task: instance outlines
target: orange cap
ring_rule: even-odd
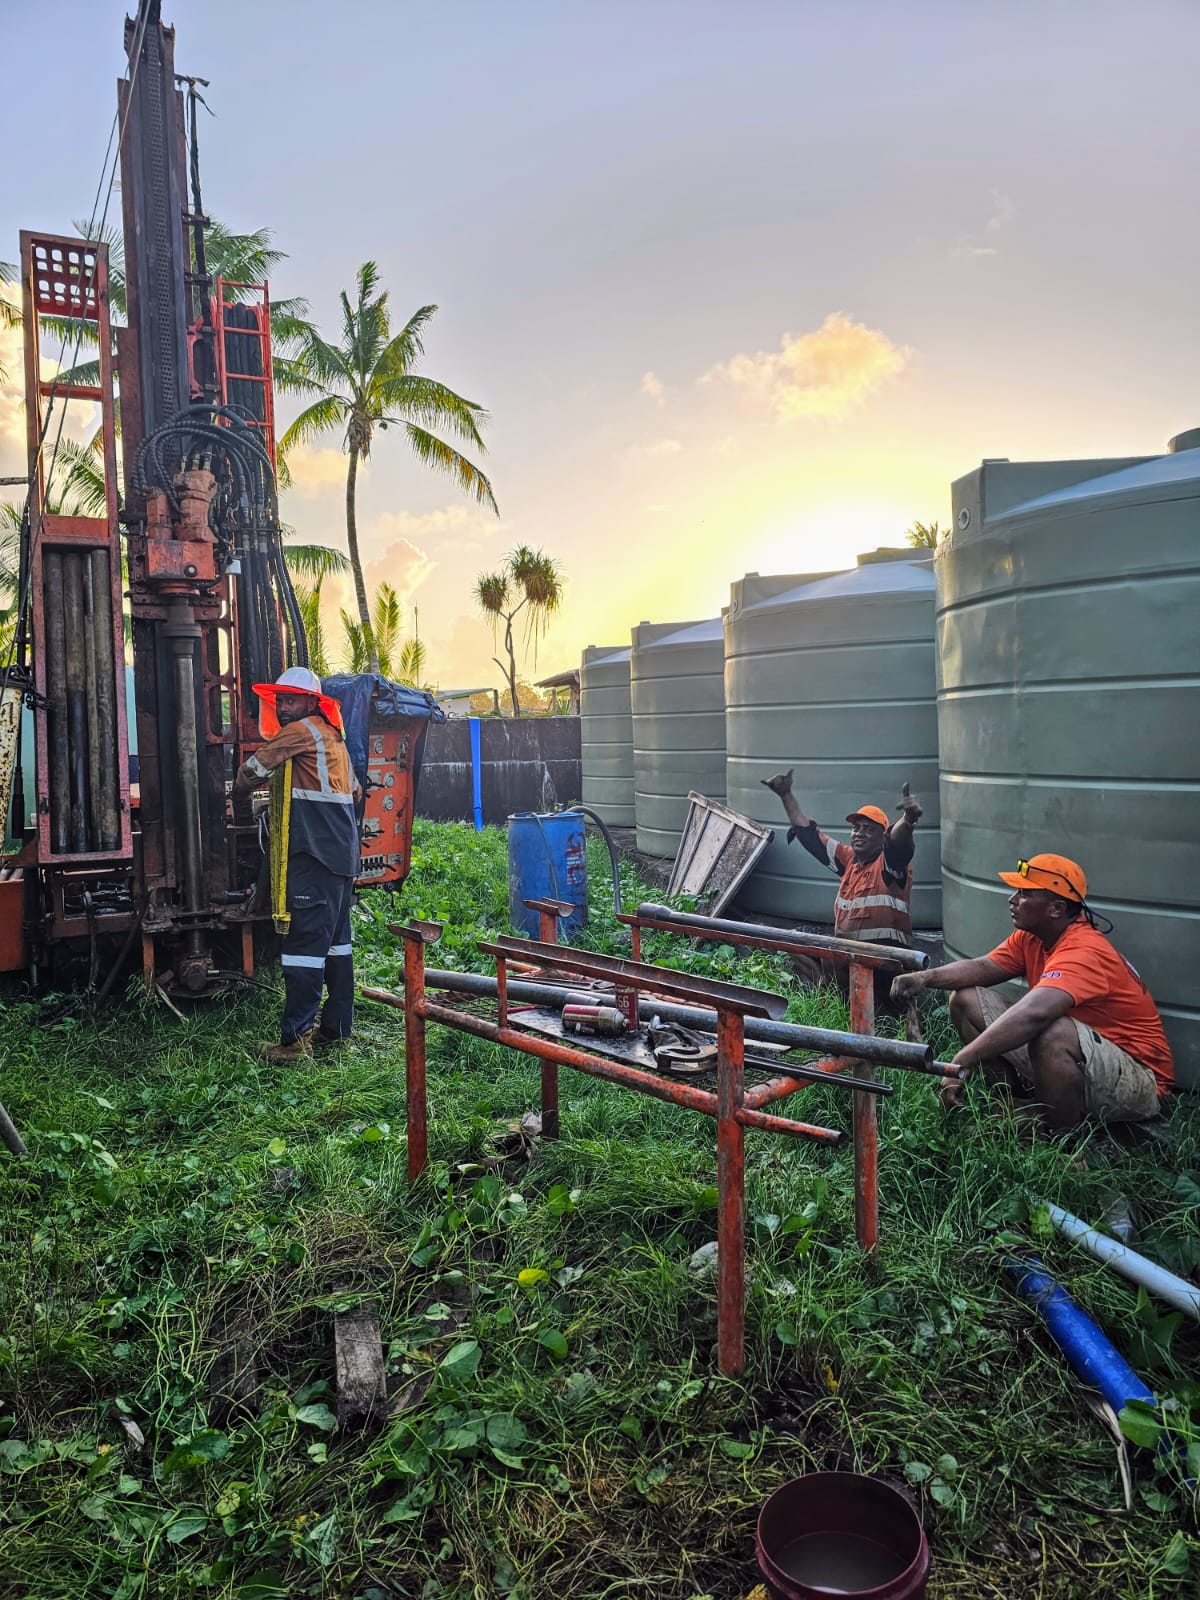
[[[1035,889],[1053,893],[1078,903],[1085,902],[1087,891],[1087,880],[1082,868],[1074,860],[1058,854],[1043,853],[1026,860],[1018,860],[1016,872],[998,874],[1002,881],[1016,889]]]
[[[880,807],[868,804],[847,815],[845,819],[849,824],[861,818],[877,824],[886,829],[890,828],[890,820],[887,815]]]

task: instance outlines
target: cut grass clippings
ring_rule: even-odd
[[[30,1146],[25,1164],[0,1156],[0,1593],[38,1600],[295,1596],[637,1600],[734,1600],[754,1588],[753,1519],[771,1489],[804,1470],[835,1467],[881,1473],[914,1496],[932,1543],[931,1597],[1139,1597],[1195,1594],[1200,1553],[1186,1472],[1174,1450],[1133,1450],[1133,1507],[1126,1512],[1115,1444],[1002,1269],[1013,1247],[1032,1243],[1156,1389],[1178,1396],[1174,1426],[1185,1429],[1200,1338],[1046,1230],[1038,1198],[1096,1220],[1119,1193],[1135,1202],[1146,1250],[1181,1270],[1194,1269],[1200,1207],[1196,1116],[1176,1115],[1171,1157],[1096,1140],[1085,1152],[1020,1142],[1007,1116],[981,1104],[947,1119],[926,1078],[893,1072],[897,1093],[881,1104],[881,1251],[869,1261],[854,1246],[851,1153],[747,1134],[748,1370],[736,1383],[716,1375],[714,1281],[690,1262],[715,1235],[715,1153],[712,1121],[564,1070],[562,1140],[497,1163],[495,1135],[538,1103],[538,1063],[465,1036],[430,1027],[431,1175],[411,1190],[406,1179],[401,1015],[362,1004],[355,1046],[296,1070],[257,1063],[253,1045],[275,1031],[276,1007],[262,992],[177,1017],[133,988],[125,1005],[91,1017],[84,1003],[59,1020],[13,992],[0,1016],[0,1093]],[[507,929],[505,835],[419,822],[412,879],[398,902],[372,893],[355,915],[359,982],[396,986],[400,954],[387,922],[415,914],[446,923],[437,963],[486,969],[473,940]],[[332,1384],[333,1316],[367,1299],[379,1309],[394,1411],[381,1426],[340,1430]],[[837,995],[798,989],[781,957],[660,938],[648,957],[788,993],[792,1018],[844,1027]],[[621,949],[597,852],[589,945]],[[795,1102],[811,1121],[847,1126],[848,1096],[823,1087]],[[927,1019],[946,1048],[945,1015]]]

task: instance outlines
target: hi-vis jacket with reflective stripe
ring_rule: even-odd
[[[257,787],[290,760],[292,767],[289,855],[309,854],[339,876],[355,877],[359,867],[360,843],[355,808],[361,789],[353,771],[343,736],[318,714],[287,725],[247,760],[243,769]]]
[[[809,828],[793,830],[793,834],[811,855],[837,873],[841,879],[835,903],[834,933],[839,937],[885,943],[910,944],[912,931],[910,901],[913,874],[911,864],[889,862],[887,838],[880,854],[869,862],[859,862],[849,845],[833,840],[814,823]]]

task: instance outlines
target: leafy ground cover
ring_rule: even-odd
[[[1134,1200],[1148,1251],[1180,1269],[1196,1266],[1200,1189],[1197,1118],[1178,1117],[1170,1158],[1098,1142],[1080,1151],[1022,1144],[1008,1118],[980,1107],[948,1123],[924,1080],[904,1075],[882,1111],[882,1250],[868,1261],[853,1246],[850,1154],[748,1135],[748,1210],[752,1220],[749,1369],[738,1383],[716,1377],[713,1282],[689,1264],[715,1232],[712,1123],[564,1072],[564,1139],[498,1163],[494,1135],[537,1103],[537,1066],[479,1041],[430,1029],[434,1175],[411,1191],[406,1183],[401,1015],[364,1004],[356,1047],[299,1071],[258,1064],[252,1045],[273,1032],[275,1001],[262,993],[180,1019],[131,992],[122,1009],[58,1016],[13,994],[0,1016],[0,1094],[28,1138],[29,1162],[0,1161],[0,1594],[50,1600],[317,1595],[360,1598],[732,1600],[754,1587],[753,1520],[765,1494],[801,1470],[839,1466],[884,1473],[915,1496],[933,1545],[932,1597],[1163,1596],[1194,1593],[1199,1555],[1186,1454],[1200,1339],[1047,1233],[1039,1199],[1097,1218],[1118,1193]],[[1116,1445],[1003,1275],[1006,1253],[1032,1242],[1160,1392],[1174,1396],[1171,1448],[1133,1450],[1132,1508],[1126,1510]],[[503,834],[422,824],[403,910],[446,922],[439,962],[480,966],[473,938],[507,927]],[[331,1387],[333,1314],[366,1298],[379,1304],[394,1411],[376,1430],[339,1430]],[[797,989],[780,958],[664,940],[657,952],[678,965],[789,991],[793,1017],[839,1025],[837,996]],[[360,978],[395,983],[394,903],[370,899],[358,917]],[[806,1115],[845,1126],[846,1099],[828,1089],[805,1097]],[[597,892],[590,943],[616,949],[618,931]],[[1131,1430],[1150,1440],[1158,1423],[1134,1417]]]

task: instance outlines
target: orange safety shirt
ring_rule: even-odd
[[[838,937],[909,946],[912,932],[910,901],[913,877],[911,863],[889,862],[887,838],[879,855],[866,862],[860,862],[849,845],[835,841],[813,822],[808,828],[792,828],[791,833],[817,860],[830,867],[841,879],[835,902],[834,928]]]
[[[287,725],[246,761],[244,769],[260,784],[290,760],[292,764],[289,852],[309,854],[340,876],[356,876],[359,867],[360,845],[355,806],[361,791],[349,758],[343,735],[319,715],[313,715]]]
[[[1170,1092],[1174,1084],[1173,1057],[1155,1004],[1139,974],[1106,937],[1081,918],[1071,923],[1050,950],[1032,933],[1018,929],[986,957],[1009,975],[1024,977],[1030,988],[1043,987],[1068,993],[1074,1003],[1067,1015],[1091,1028],[1154,1073],[1160,1098]]]

